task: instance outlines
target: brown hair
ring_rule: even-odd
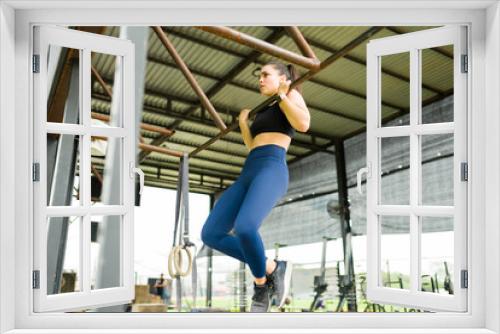
[[[291,82],[293,82],[299,78],[299,74],[296,69],[292,64],[288,64],[286,65],[283,63],[279,61],[275,60],[272,60],[268,62],[267,61],[266,65],[272,65],[279,73],[281,75],[285,74],[287,79],[287,80],[291,80]],[[298,85],[294,87],[298,92],[302,94],[302,88],[300,83],[299,85]]]

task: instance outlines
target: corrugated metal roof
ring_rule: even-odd
[[[289,149],[287,158],[290,162],[318,150],[338,137],[345,138],[363,129],[366,116],[366,41],[303,84],[303,95],[311,114],[311,125],[308,133],[297,133]],[[201,113],[201,104],[198,97],[154,31],[150,29],[148,40],[148,58],[145,74],[145,93],[142,119],[144,123],[170,128],[174,122],[180,122],[174,135],[167,139],[161,146],[176,150],[190,152],[197,148],[220,132],[208,112]],[[205,93],[209,92],[237,66],[248,58],[255,51],[251,48],[193,27],[163,27],[165,32]],[[243,142],[238,128],[190,159],[190,172],[191,192],[212,193],[223,189],[229,185],[240,172],[248,151]],[[217,92],[208,98],[227,126],[236,120],[241,109],[254,107],[266,99],[259,94],[258,79],[252,72],[274,57],[261,53],[249,64],[244,67]],[[382,113],[385,118],[409,107],[409,58],[401,55],[383,57],[382,92]],[[422,54],[423,91],[422,96],[424,101],[439,94],[450,95],[452,87],[453,51],[451,47],[442,47],[435,50],[425,50]],[[307,26],[299,28],[319,59],[324,60],[372,27],[355,26],[347,27]],[[176,178],[179,159],[154,152],[149,154],[143,162],[144,168],[147,172],[147,184],[176,189]],[[113,56],[97,54],[92,59],[92,65],[112,88],[114,72]],[[109,114],[110,100],[98,82],[92,84],[92,111]],[[281,27],[251,27],[245,26],[232,28],[260,39],[265,39],[280,31]],[[384,27],[369,39],[375,39],[434,27]],[[284,32],[273,44],[301,54],[294,41]],[[160,141],[158,133],[141,129],[144,142],[156,144]],[[119,36],[119,27],[106,27],[103,33],[112,36]],[[296,65],[301,74],[308,70]]]

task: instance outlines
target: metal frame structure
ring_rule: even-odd
[[[235,151],[230,153],[212,144],[218,141],[226,145],[241,144],[241,140],[237,140],[227,134],[239,132],[238,111],[209,100],[216,94],[229,85],[239,89],[255,92],[255,87],[233,80],[252,63],[260,66],[265,63],[257,57],[264,53],[304,66],[309,66],[308,71],[291,86],[308,81],[324,88],[333,90],[354,98],[366,99],[366,95],[341,85],[329,83],[317,77],[318,73],[340,59],[345,59],[351,62],[366,66],[366,61],[349,53],[353,49],[369,40],[371,36],[385,29],[395,34],[405,33],[398,28],[378,26],[369,28],[341,48],[333,48],[313,39],[306,40],[297,27],[266,27],[271,33],[265,38],[260,39],[227,27],[192,27],[196,29],[254,49],[251,53],[245,53],[200,37],[167,27],[151,27],[156,36],[174,61],[171,62],[155,55],[147,55],[147,62],[162,67],[180,70],[198,97],[193,99],[163,92],[146,86],[144,93],[151,97],[167,100],[167,109],[159,108],[145,101],[143,108],[145,114],[171,117],[175,120],[167,126],[160,126],[144,121],[142,127],[144,138],[138,144],[142,151],[138,154],[141,165],[149,166],[147,180],[156,186],[175,188],[175,182],[167,180],[163,175],[172,175],[176,169],[176,165],[166,161],[162,163],[150,153],[155,152],[172,157],[180,157],[186,148],[191,147],[190,157],[196,157],[192,162],[192,167],[196,168],[200,162],[223,164],[222,172],[229,177],[213,175],[218,170],[204,164],[203,169],[192,178],[192,184],[200,191],[205,185],[200,182],[216,177],[220,186],[209,185],[203,192],[218,191],[227,187],[237,174],[231,178],[229,168],[234,167],[242,168],[242,163],[235,163],[207,154],[199,155],[203,151],[226,154],[243,159],[247,156]],[[241,59],[223,76],[216,76],[195,68],[189,68],[179,54],[171,41],[171,37],[188,41]],[[329,136],[311,129],[304,134],[310,136],[310,140],[304,140],[303,135],[295,138],[287,153],[289,165],[317,152],[325,152],[334,153],[332,149],[339,136]],[[203,136],[203,134],[181,126],[184,121],[210,126],[215,125],[219,132],[214,136],[210,136],[200,144],[194,144],[174,135],[178,131]],[[327,114],[364,125],[366,120],[308,102],[310,109],[318,110]],[[296,53],[274,45],[278,41],[286,34],[292,39],[302,54]],[[452,93],[423,82],[423,87],[436,95],[424,103],[431,103]],[[408,112],[408,108],[385,100],[381,102],[383,106],[398,111],[383,121],[388,121]],[[391,69],[382,69],[382,73],[403,82],[409,82],[409,78]],[[204,92],[194,75],[201,78],[215,81],[215,84]],[[312,47],[332,54],[322,62],[318,61],[313,51]],[[180,112],[172,110],[172,102],[190,105],[185,111]],[[161,146],[167,141],[185,147],[178,151]],[[270,98],[253,108],[249,118],[270,102]],[[365,126],[339,138],[344,140],[366,130]],[[109,92],[106,96],[93,91],[93,98],[109,102]],[[112,84],[112,80],[100,77],[101,86]],[[438,50],[442,56],[451,57],[447,52]],[[223,112],[231,122],[224,124]],[[192,114],[201,107],[201,112],[198,117]],[[145,138],[153,138],[149,144],[145,142]]]
[[[196,28],[256,49],[246,57],[222,78],[214,78],[219,82],[205,94],[192,74],[202,75],[206,74],[190,70],[180,56],[167,35],[166,29],[161,27],[151,27],[161,42],[198,96],[200,101],[186,100],[181,101],[193,105],[185,113],[172,115],[178,119],[167,128],[155,126],[143,123],[140,128],[161,134],[149,144],[144,143],[144,139],[138,144],[142,151],[139,155],[139,162],[144,163],[152,151],[176,157],[182,156],[182,152],[172,150],[159,146],[169,139],[175,142],[172,137],[183,120],[200,121],[204,124],[208,124],[204,117],[206,109],[219,130],[219,134],[209,139],[200,146],[196,147],[189,153],[191,158],[218,140],[231,140],[222,138],[232,131],[236,131],[240,127],[236,118],[237,110],[230,111],[232,122],[227,127],[217,111],[218,107],[210,102],[209,98],[218,92],[229,83],[234,84],[231,80],[250,64],[257,61],[257,57],[263,52],[308,68],[308,72],[291,85],[291,89],[299,84],[309,80],[314,80],[313,76],[347,54],[351,50],[367,40],[371,36],[384,28],[382,27],[375,27],[368,30],[343,48],[334,52],[329,58],[322,62],[318,60],[311,47],[297,27],[272,28],[270,36],[264,40],[259,39],[226,27],[196,27]],[[317,145],[317,138],[331,142],[337,138],[326,138],[322,135],[313,131],[307,131],[311,136],[311,142],[309,143],[297,140],[293,141],[295,146],[306,148],[311,152],[323,151],[333,153],[327,146]],[[282,37],[285,33],[289,34],[304,55],[300,55],[272,44]],[[94,68],[92,72],[106,92],[107,96],[99,96],[94,93],[93,97],[109,100],[111,92],[105,81]],[[270,98],[252,109],[249,118],[253,116],[274,98]],[[199,101],[202,106],[202,120],[189,116],[197,109]],[[344,117],[357,122],[364,123],[363,119],[354,118],[335,112],[328,112],[337,116]],[[164,111],[145,106],[145,111],[165,115]],[[171,106],[171,101],[179,101],[179,97],[171,96],[166,96]],[[146,89],[146,93],[164,96],[164,94]],[[148,61],[165,63],[158,59],[148,56]],[[295,155],[291,162],[299,160],[304,155]],[[106,116],[94,114],[95,118],[105,120]],[[220,184],[224,189],[224,178],[220,177]],[[245,89],[253,90],[253,88],[240,85]],[[162,175],[159,167],[157,175]],[[198,158],[202,160],[207,160],[207,158]],[[174,36],[180,35],[174,32]],[[287,152],[293,156],[293,152]],[[336,89],[340,87],[329,87]]]

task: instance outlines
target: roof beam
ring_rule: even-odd
[[[206,174],[207,176],[226,179],[231,180],[236,180],[239,175],[232,172],[222,172],[219,170],[217,170],[200,166],[196,163],[190,163],[190,168],[189,172],[199,174]],[[141,164],[147,167],[151,167],[163,169],[174,169],[178,170],[178,163],[161,161],[157,160],[153,157],[149,157]]]
[[[158,181],[154,179],[147,177],[145,180],[145,185],[150,186],[155,186],[159,188],[168,189],[176,191],[178,186],[178,183],[174,181],[164,180]],[[195,184],[190,183],[189,188],[190,193],[197,193],[209,195],[222,190],[225,188],[216,187],[212,187]]]
[[[193,166],[192,169],[190,165],[190,173],[198,175],[205,175],[211,177],[217,178],[221,178],[233,181],[237,179],[239,175],[232,173],[223,173],[218,170],[208,169]],[[146,167],[159,169],[160,170],[166,169],[167,170],[178,170],[178,164],[172,163],[161,162],[157,162],[148,157],[144,163],[140,165]]]

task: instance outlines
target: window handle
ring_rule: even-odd
[[[359,194],[363,194],[362,190],[361,185],[362,174],[366,174],[366,176],[367,180],[370,176],[371,178],[371,164],[372,163],[368,162],[366,167],[364,167],[358,170],[357,175],[357,192],[358,190]]]
[[[140,183],[139,194],[142,194],[142,192],[144,188],[144,173],[140,168],[136,168],[134,162],[130,162],[129,167],[130,165],[130,177],[133,179],[136,173],[138,174],[140,179]]]

